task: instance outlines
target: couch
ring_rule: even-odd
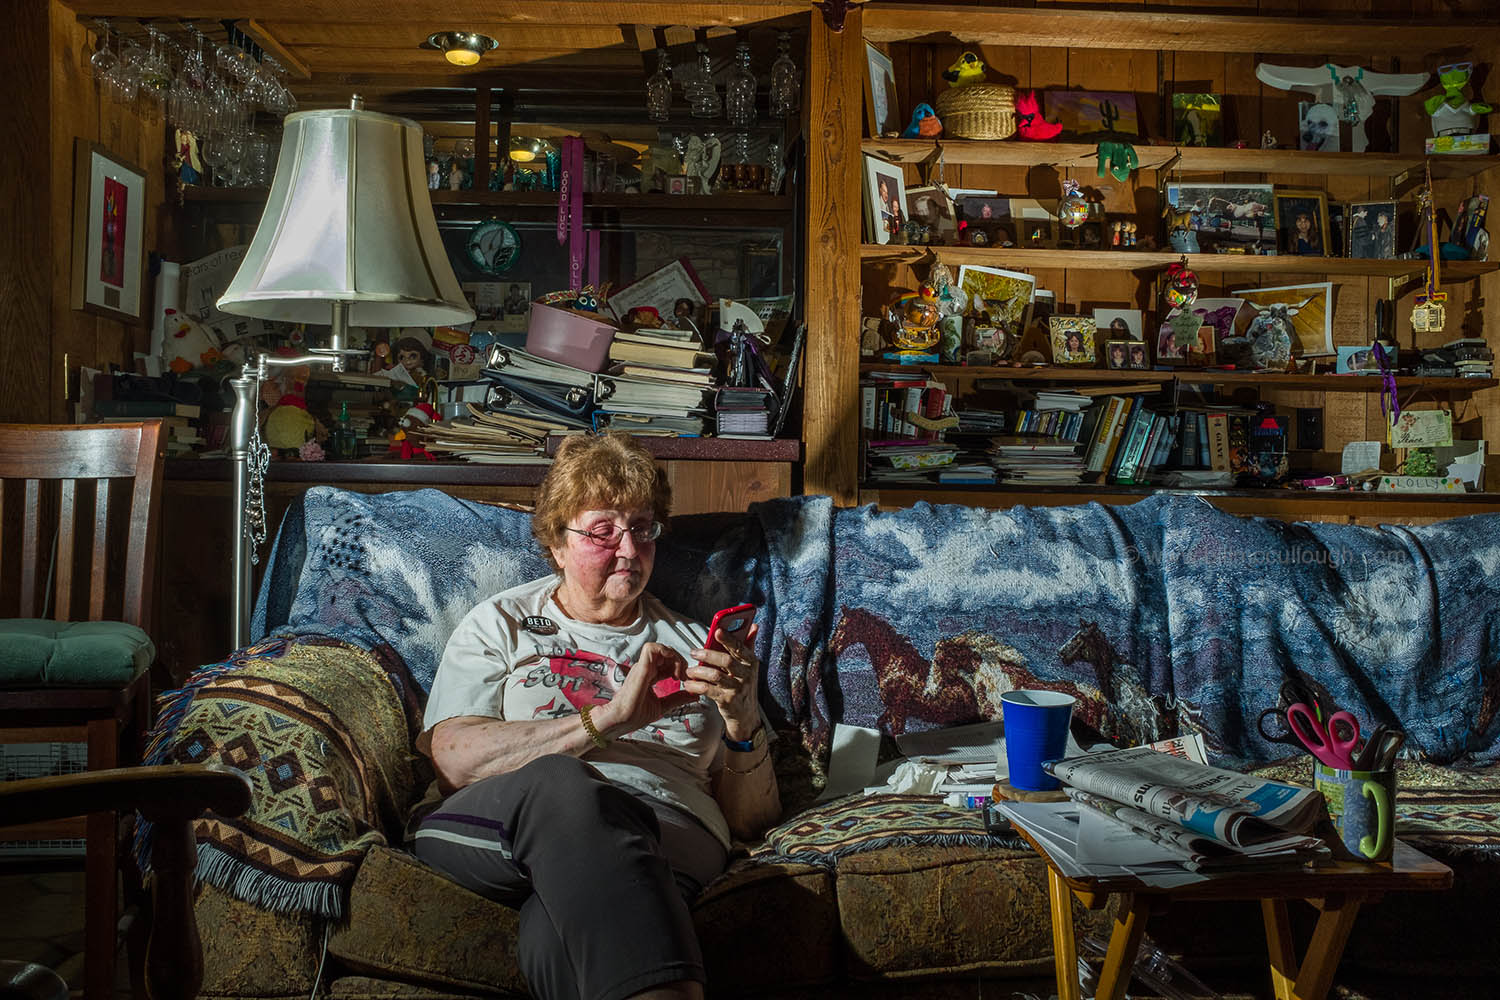
[[[1216,763],[1309,781],[1306,761],[1261,738],[1253,722],[1291,671],[1311,673],[1360,718],[1401,723],[1408,732],[1397,833],[1456,867],[1456,889],[1367,908],[1346,952],[1344,972],[1492,978],[1500,971],[1500,921],[1461,917],[1486,913],[1500,841],[1500,720],[1500,516],[1477,515],[1417,528],[1298,524],[1228,515],[1195,497],[1156,495],[1131,505],[995,510],[921,504],[899,512],[836,508],[817,496],[768,502],[743,513],[678,517],[660,543],[651,591],[700,621],[733,602],[757,603],[764,690],[786,818],[760,842],[738,845],[728,872],[705,889],[694,908],[714,996],[946,996],[1050,989],[1052,955],[1044,866],[1020,840],[986,833],[979,811],[946,807],[936,796],[854,794],[821,801],[836,722],[876,727],[886,736],[997,717],[1004,690],[1042,686],[1075,694],[1078,732],[1128,744],[1196,730]],[[301,997],[320,989],[335,997],[525,996],[513,955],[515,914],[441,878],[402,849],[404,815],[431,777],[411,743],[445,639],[469,607],[491,593],[548,572],[524,514],[427,490],[371,496],[315,486],[289,509],[270,557],[252,625],[257,640],[163,696],[147,757],[154,762],[215,760],[243,770],[256,784],[255,804],[244,817],[200,820],[198,923],[205,930],[205,997]],[[1176,909],[1151,927],[1163,945],[1213,967],[1234,968],[1264,954],[1258,913]],[[1107,933],[1109,914],[1074,910],[1078,933]],[[135,849],[149,870],[151,829],[143,825]]]

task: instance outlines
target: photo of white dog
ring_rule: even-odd
[[[1340,149],[1338,119],[1332,104],[1327,103],[1299,102],[1299,149],[1306,151],[1336,152]]]

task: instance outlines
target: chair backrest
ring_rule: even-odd
[[[79,425],[0,424],[0,617],[125,621],[149,630],[165,445],[159,420],[130,423]]]

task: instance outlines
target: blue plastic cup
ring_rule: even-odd
[[[1048,791],[1060,788],[1060,782],[1042,769],[1043,761],[1060,759],[1064,756],[1074,698],[1057,692],[1037,690],[1014,690],[1001,695],[1004,733],[1010,785],[1018,789],[1033,791]]]

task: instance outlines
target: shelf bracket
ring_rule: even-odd
[[[813,5],[821,10],[826,25],[835,33],[841,33],[844,29],[847,13],[864,5],[850,0],[818,0]]]

